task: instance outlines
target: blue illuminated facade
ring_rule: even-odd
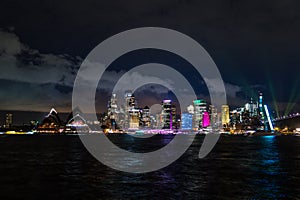
[[[182,113],[181,118],[181,129],[186,130],[190,130],[192,129],[193,115],[189,113]]]

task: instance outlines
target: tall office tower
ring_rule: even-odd
[[[133,93],[129,99],[129,107],[131,108],[135,108],[136,107],[136,103],[134,94]]]
[[[129,128],[132,129],[137,129],[139,128],[140,116],[140,110],[136,108],[131,108],[129,111]]]
[[[159,128],[157,126],[157,120],[156,115],[152,115],[150,111],[150,128],[155,129]]]
[[[172,104],[171,100],[163,100],[162,105],[162,115],[163,127],[161,128],[166,129],[172,129],[173,124],[171,123],[173,122],[172,115]]]
[[[182,113],[181,116],[181,129],[186,130],[192,130],[193,126],[192,127],[193,121],[193,115],[190,113]]]
[[[13,114],[9,113],[6,114],[5,124],[5,128],[10,128],[12,126],[13,120]]]
[[[206,110],[203,114],[202,121],[202,127],[205,128],[209,126],[210,126],[210,117],[208,112]]]
[[[263,95],[260,91],[259,96],[259,113],[262,119],[263,119]]]
[[[233,129],[236,129],[236,125],[240,123],[240,116],[238,112],[236,111],[238,110],[234,110],[230,112],[230,120],[229,120],[231,124],[229,124],[233,126]],[[223,124],[223,126],[227,127],[226,120],[223,121],[224,117],[223,118],[223,113],[227,113],[226,112],[222,112],[222,122],[225,122],[221,124]]]
[[[114,118],[117,118],[117,115],[119,112],[117,104],[117,101],[116,94],[112,94],[111,100],[109,102],[108,108],[108,112],[114,114]]]
[[[209,108],[210,119],[210,123],[212,127],[217,127],[218,125],[218,116],[217,109],[214,105],[210,105]]]
[[[250,103],[246,103],[245,106],[245,110],[249,112],[249,117],[253,117],[258,115],[258,111],[257,104],[253,102],[253,100],[251,97]]]
[[[133,95],[131,91],[126,91],[125,94],[125,104],[124,109],[125,114],[124,121],[124,128],[136,129],[139,128],[140,117],[141,117],[140,109],[135,108],[136,104],[135,100],[135,96]]]
[[[222,122],[222,125],[226,127],[228,126],[230,121],[229,114],[229,106],[227,105],[222,105],[222,120],[221,118]]]
[[[132,92],[129,90],[125,92],[125,97],[124,95],[125,101],[125,111],[128,111],[129,109],[129,107],[130,103],[129,103],[131,99],[132,95]]]
[[[174,128],[172,129],[177,128],[178,128],[177,120],[176,113],[176,105],[172,104],[171,107],[171,113],[172,127],[170,128]]]
[[[263,106],[263,96],[262,92],[259,92],[259,107],[258,105],[259,109],[259,114],[261,118],[261,122],[264,126],[264,129],[267,129],[268,127],[266,124],[264,113]]]
[[[145,106],[142,110],[142,120],[144,127],[150,127],[151,123],[150,108],[147,106]]]
[[[155,128],[159,129],[163,127],[163,120],[162,113],[158,114],[156,114],[156,127]]]
[[[191,114],[194,114],[194,106],[193,105],[189,105],[187,108],[187,112]]]
[[[134,108],[135,103],[134,102],[134,97],[131,91],[126,91],[125,93],[125,97],[124,114],[124,128],[129,128],[129,124],[130,116],[129,111]]]
[[[193,101],[194,109],[193,124],[193,128],[197,130],[202,127],[202,122],[203,114],[206,110],[206,101],[204,100],[195,100]]]
[[[245,108],[243,107],[239,107],[241,108],[236,108],[237,113],[239,117],[238,121],[239,119],[239,123],[240,121],[242,124],[243,120],[243,113],[245,112]]]
[[[118,127],[117,123],[119,119],[119,110],[118,110],[116,94],[112,94],[112,96],[109,102],[108,103],[108,115],[110,122],[111,126],[110,128],[114,130]]]

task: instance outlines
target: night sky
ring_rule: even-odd
[[[58,111],[67,112],[71,111],[71,99],[73,82],[82,61],[93,48],[107,38],[122,31],[140,27],[162,27],[177,30],[191,37],[200,43],[209,53],[217,65],[226,84],[229,105],[235,106],[245,103],[251,96],[256,97],[256,93],[261,90],[264,94],[266,102],[276,114],[281,114],[300,111],[300,84],[300,58],[299,54],[300,40],[300,2],[296,0],[247,0],[243,1],[231,0],[212,0],[208,1],[184,0],[123,1],[119,0],[112,1],[90,0],[83,1],[65,0],[60,1],[54,0],[0,0],[0,110],[48,111],[51,107],[55,107]],[[128,70],[128,65],[139,64],[148,61],[149,57],[176,67],[181,61],[165,53],[153,52],[136,52],[136,56],[130,55],[110,70],[111,76],[119,76],[120,71]],[[99,111],[104,111],[108,96],[102,90],[99,106]],[[197,90],[198,96],[205,99],[206,93],[200,86]],[[142,94],[139,99],[150,99]],[[185,75],[192,76],[191,72],[187,70]],[[198,81],[203,84],[200,80],[192,80],[196,86]]]

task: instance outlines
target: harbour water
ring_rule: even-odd
[[[194,142],[182,157],[172,164],[158,171],[142,174],[134,174],[117,171],[102,164],[90,155],[76,135],[0,135],[0,199],[110,199],[300,199],[300,137],[292,136],[255,136],[251,137],[222,135],[212,152],[202,160],[197,157],[204,136],[197,135]],[[136,150],[141,147],[149,151],[162,147],[166,142],[171,140],[173,136],[169,135],[158,135],[152,138],[151,142],[134,144],[128,135],[119,135],[111,139],[124,149],[128,148]]]

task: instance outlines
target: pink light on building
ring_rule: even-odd
[[[204,112],[203,114],[202,127],[204,128],[210,126],[210,122],[209,113],[208,112]]]

